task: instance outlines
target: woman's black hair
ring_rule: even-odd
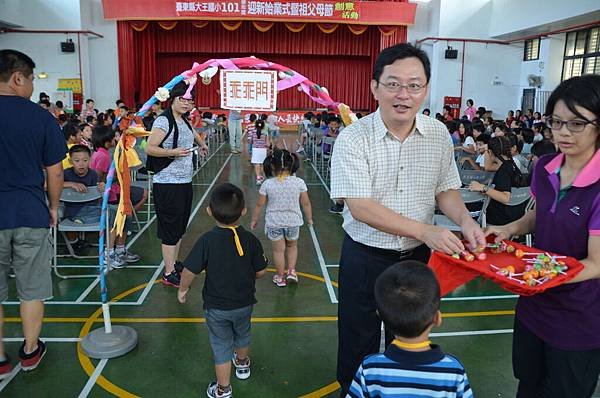
[[[562,100],[570,111],[578,117],[584,120],[592,121],[582,115],[575,107],[580,107],[586,109],[595,115],[596,119],[594,124],[598,130],[596,145],[596,150],[600,148],[600,75],[584,75],[571,78],[562,82],[551,94],[546,105],[546,115],[552,115],[558,101]]]
[[[105,143],[113,140],[115,136],[115,133],[110,126],[98,125],[93,129],[92,136],[92,143],[96,151],[100,148],[105,148]]]
[[[465,130],[465,137],[470,136],[472,137],[473,135],[473,130],[472,123],[468,120],[467,120],[461,119],[458,126],[463,125]]]
[[[264,120],[260,119],[255,121],[256,133],[257,139],[260,139],[262,134],[262,130],[264,129],[265,125],[265,124]]]
[[[288,150],[282,149],[275,149],[272,154],[266,157],[263,163],[263,167],[265,174],[266,178],[277,176],[287,171],[290,175],[294,173],[296,161],[294,157]],[[296,168],[296,171],[299,166],[299,164]]]

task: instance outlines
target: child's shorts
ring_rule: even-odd
[[[205,314],[211,348],[213,353],[214,363],[217,365],[229,362],[233,356],[234,349],[240,348],[249,347],[250,341],[251,317],[253,306],[252,305],[232,310],[205,309]]]
[[[293,241],[298,240],[299,236],[300,227],[288,227],[284,228],[265,228],[265,233],[270,241],[277,241],[283,238],[287,241]]]
[[[98,223],[100,219],[101,213],[101,205],[87,205],[83,207],[73,216],[70,219],[75,222],[79,222],[83,224],[91,224]],[[109,228],[113,229],[112,228],[115,219],[117,207],[116,205],[109,205]],[[125,230],[130,230],[132,226],[132,222],[131,217],[127,217],[125,223]]]

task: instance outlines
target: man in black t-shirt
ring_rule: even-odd
[[[250,377],[250,360],[248,356],[250,340],[250,321],[253,305],[257,302],[255,296],[255,280],[262,277],[266,272],[267,261],[261,243],[254,235],[237,224],[241,216],[246,214],[243,192],[233,184],[222,184],[215,189],[211,196],[208,214],[215,219],[217,226],[199,238],[184,263],[178,295],[178,300],[185,304],[190,285],[197,274],[206,271],[206,277],[202,293],[210,343],[214,358],[217,380],[210,383],[207,390],[208,397],[230,397],[232,393],[230,382],[231,360],[236,368],[236,378],[244,380]]]

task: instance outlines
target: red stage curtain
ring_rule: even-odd
[[[152,24],[140,35],[137,31],[134,35],[136,54],[137,71],[139,71],[136,76],[136,102],[145,102],[156,91],[158,87],[156,63],[156,36],[159,34],[165,34],[163,30]]]
[[[251,23],[242,24],[239,29],[232,31],[225,30],[219,22],[212,22],[202,29],[195,28],[188,21],[183,21],[170,31],[161,31],[157,38],[157,52],[162,53],[182,53],[186,52],[197,53],[232,53],[250,55],[257,53],[279,54],[342,55],[371,56],[371,44],[373,40],[379,40],[380,34],[376,28],[372,28],[360,36],[353,35],[348,29],[338,29],[330,34],[325,34],[314,24],[307,24],[305,29],[298,33],[290,32],[283,23],[277,23],[266,33],[259,32]]]
[[[128,106],[134,106],[135,78],[136,74],[134,39],[134,31],[128,21],[117,21],[118,51],[118,55],[120,94],[120,98],[122,98]]]

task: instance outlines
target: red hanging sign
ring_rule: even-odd
[[[286,21],[309,22],[329,22],[336,23],[378,25],[410,25],[414,23],[417,4],[406,2],[368,1],[338,1],[322,0],[318,1],[296,0],[281,0],[277,1],[259,0],[195,1],[154,0],[149,7],[147,0],[103,0],[104,16],[107,19],[125,20],[182,19],[223,20],[223,19],[242,20]]]

